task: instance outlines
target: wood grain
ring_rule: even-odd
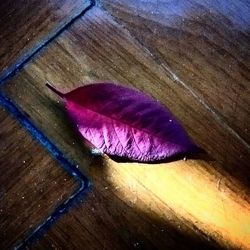
[[[58,38],[55,42],[45,49],[17,75],[0,89],[12,99],[29,115],[31,120],[69,157],[75,160],[79,166],[94,182],[96,199],[91,198],[74,212],[64,217],[41,242],[41,248],[55,245],[73,248],[99,249],[114,244],[114,249],[124,249],[140,242],[144,248],[174,249],[230,248],[247,249],[249,236],[249,163],[250,155],[249,148],[205,107],[186,87],[173,81],[165,67],[125,29],[100,7],[94,7]],[[104,80],[111,80],[135,87],[153,96],[170,109],[182,123],[194,141],[208,151],[210,155],[217,160],[203,160],[181,161],[170,164],[157,165],[119,164],[103,158],[103,163],[92,161],[88,151],[79,138],[74,135],[71,124],[67,121],[62,104],[45,86],[46,79],[50,81],[59,89],[65,92],[88,82]],[[92,206],[100,210],[94,216],[90,215]],[[166,232],[161,233],[161,222]],[[184,244],[178,241],[179,238],[183,239]]]
[[[71,131],[70,123],[66,121],[61,107],[55,102],[49,102],[54,96],[44,85],[47,79],[63,91],[68,91],[84,83],[95,81],[106,80],[121,82],[138,88],[154,97],[169,108],[181,122],[195,142],[206,150],[210,155],[221,163],[217,170],[222,174],[226,171],[235,178],[239,179],[243,184],[248,185],[250,181],[249,165],[250,149],[242,143],[231,131],[226,129],[223,123],[218,122],[215,118],[186,88],[172,80],[164,68],[139,44],[118,24],[105,12],[97,8],[93,11],[89,12],[70,29],[63,34],[55,43],[37,57],[35,61],[27,66],[19,75],[11,80],[2,88],[4,92],[16,101],[21,107],[42,130],[60,146],[62,141],[69,157],[75,157],[72,145],[82,151],[82,157],[87,166],[86,150],[82,149],[78,139]],[[112,33],[112,39],[109,38]]]
[[[131,175],[120,170],[124,170],[129,166],[123,165],[113,167],[109,164],[98,161],[91,165],[92,169],[90,174],[94,177],[95,187],[90,197],[56,224],[34,248],[50,248],[52,245],[57,248],[66,244],[66,240],[72,242],[67,249],[80,249],[82,245],[86,249],[129,249],[133,248],[146,249],[196,249],[202,247],[211,249],[217,245],[197,232],[193,234],[189,227],[181,221],[178,223],[184,228],[176,228],[173,222],[179,221],[169,207],[154,196],[151,196],[144,186],[139,184],[137,178],[135,179]],[[157,204],[158,209],[162,211],[166,217],[160,218],[153,204]],[[117,180],[121,180],[121,183],[112,183],[112,175]],[[129,178],[129,184],[125,181],[127,178]],[[125,191],[125,195],[121,192]]]
[[[44,149],[33,140],[7,112],[0,108],[0,168],[1,172],[0,179],[0,249],[10,249],[18,244],[52,213],[57,206],[68,198],[75,191],[78,186],[77,182],[64,171],[58,165],[48,154]]]
[[[31,0],[27,1],[23,0],[17,1],[6,0],[0,2],[0,79],[2,79],[12,70],[24,60],[29,57],[32,53],[46,41],[50,39],[53,35],[90,5],[90,1],[86,0],[65,0],[61,1],[55,0],[50,1],[46,0]]]
[[[249,236],[250,208],[249,204],[241,200],[224,185],[224,179],[220,180],[206,171],[207,163],[203,161],[180,161],[168,164],[149,165],[141,164],[116,163],[109,159],[105,158],[100,161],[96,160],[91,164],[91,175],[95,184],[92,194],[82,203],[56,223],[32,249],[59,248],[66,245],[66,249],[137,249],[249,249]],[[203,190],[201,193],[196,190]]]
[[[100,3],[116,18],[121,25],[125,26],[132,36],[148,49],[159,63],[166,67],[171,78],[175,80],[177,84],[182,84],[189,90],[191,90],[196,98],[207,104],[209,109],[215,113],[221,121],[226,123],[246,142],[250,144],[250,37],[249,29],[250,25],[250,2],[242,0],[236,2],[232,0],[212,1],[198,1],[194,0],[190,1],[181,0],[167,1],[169,0],[150,1],[145,4],[145,1],[104,0]]]

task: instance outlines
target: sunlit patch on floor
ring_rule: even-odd
[[[205,233],[210,237],[215,239],[223,246],[229,245],[235,248],[249,249],[250,243],[250,207],[248,202],[242,199],[225,186],[225,182],[206,170],[208,165],[206,162],[199,160],[178,161],[171,163],[154,165],[133,163],[116,163],[109,159],[105,159],[105,165],[106,177],[112,185],[114,190],[121,199],[125,200],[132,206],[136,207],[141,210],[146,210],[164,220],[170,220],[177,228],[184,220],[194,225]],[[177,216],[179,220],[171,221],[169,210],[170,208]]]

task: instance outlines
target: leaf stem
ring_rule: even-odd
[[[56,94],[62,98],[66,97],[65,96],[65,94],[56,89],[48,80],[45,85]]]

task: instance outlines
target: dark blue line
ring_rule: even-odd
[[[13,76],[29,61],[41,50],[47,45],[64,31],[72,25],[77,19],[83,15],[94,6],[95,6],[95,0],[90,0],[90,4],[83,10],[78,14],[72,18],[69,22],[58,28],[58,27],[53,30],[48,37],[43,40],[42,40],[35,46],[27,52],[23,54],[21,58],[17,59],[17,60],[13,65],[9,67],[0,74],[0,85]]]
[[[19,244],[14,247],[15,250],[18,250],[27,249],[26,247],[37,241],[47,230],[51,228],[51,227],[59,218],[61,216],[66,213],[69,209],[73,207],[73,205],[78,203],[78,202],[83,200],[83,199],[87,194],[89,192],[90,188],[82,187],[80,189],[71,196],[63,203],[57,207],[51,215],[42,223],[26,238]]]
[[[0,105],[2,106],[12,114],[12,116],[18,120],[25,129],[29,131],[34,139],[35,139],[43,146],[52,154],[54,158],[61,162],[63,164],[66,171],[77,179],[81,181],[87,181],[87,178],[83,175],[81,171],[75,167],[76,165],[70,162],[64,156],[62,152],[60,152],[56,146],[40,131],[33,124],[13,103],[10,99],[1,94],[0,97]]]
[[[24,239],[17,245],[16,245],[14,249],[25,249],[29,245],[41,237],[45,231],[47,231],[51,226],[58,218],[72,207],[76,203],[82,200],[87,193],[89,192],[91,185],[87,177],[82,174],[82,172],[77,169],[75,164],[68,160],[58,148],[24,115],[10,99],[0,93],[0,105],[10,112],[32,136],[35,139],[44,147],[48,150],[51,155],[61,164],[65,171],[79,182],[79,188],[66,200],[61,204],[55,208],[54,212],[42,223],[32,232]],[[95,0],[90,0],[90,5],[74,17],[67,23],[58,30],[58,28],[53,31],[47,38],[43,40],[32,49],[28,52],[23,55],[14,65],[10,67],[0,75],[0,85],[4,83],[13,76],[28,62],[41,50],[64,31],[68,28],[79,18],[83,15],[95,5]]]
[[[31,121],[27,119],[25,115],[12,103],[12,101],[3,95],[0,95],[0,105],[12,114],[21,124],[42,146],[46,148],[49,152],[63,167],[67,173],[80,182],[80,186],[75,193],[72,194],[68,199],[58,206],[52,214],[41,224],[30,234],[18,245],[14,249],[23,249],[30,244],[40,236],[45,231],[63,214],[74,204],[83,198],[90,189],[91,185],[89,181],[76,166],[76,164],[70,162],[56,146],[40,131],[35,127]]]

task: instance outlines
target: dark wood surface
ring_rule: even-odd
[[[86,0],[64,0],[60,1],[56,0],[48,1],[50,0],[31,0],[27,1],[23,0],[14,1],[10,0],[0,1],[0,80],[3,78],[28,57],[39,47],[45,42],[55,35],[59,30],[90,5],[90,1]]]
[[[248,1],[221,1],[216,5],[212,0],[201,3],[195,0],[185,1],[144,1],[102,0],[45,48],[15,76],[4,84],[0,90],[15,102],[41,131],[70,159],[74,160],[80,168],[93,181],[93,189],[84,201],[66,214],[36,243],[30,248],[37,249],[127,249],[133,248],[146,249],[249,249],[250,243],[249,231],[250,219],[249,191],[250,175],[249,171],[250,150],[248,137],[249,103],[248,97],[249,89],[249,54],[248,11],[249,5]],[[89,150],[75,134],[71,125],[65,115],[62,102],[44,86],[47,79],[59,89],[65,92],[89,82],[105,80],[119,82],[129,86],[133,86],[154,97],[173,112],[195,142],[206,150],[207,154],[191,159],[159,164],[117,163],[104,156],[99,158],[90,157]]]
[[[57,206],[66,200],[78,187],[78,183],[64,171],[38,143],[34,141],[28,133],[23,130],[20,126],[7,112],[0,108],[0,172],[1,170],[0,179],[0,249],[10,249],[19,244],[43,222],[47,219]]]
[[[202,102],[206,103],[207,107],[211,112],[215,112],[220,120],[225,123],[240,137],[247,143],[250,144],[250,47],[250,35],[249,31],[250,23],[250,1],[241,0],[236,3],[232,0],[223,0],[216,2],[212,0],[206,1],[170,1],[166,0],[156,1],[151,1],[146,4],[142,1],[112,0],[102,0],[102,4],[116,19],[121,25],[125,26],[132,36],[148,49],[154,58],[167,70],[169,75],[176,83],[184,86],[188,91],[192,91],[193,95]]]
[[[222,174],[226,171],[235,178],[247,186],[250,181],[249,165],[250,151],[249,146],[244,144],[232,131],[227,129],[224,123],[217,120],[209,110],[183,86],[173,81],[163,67],[125,30],[106,13],[98,8],[89,13],[61,36],[31,64],[27,65],[23,72],[11,80],[3,88],[4,92],[16,101],[20,106],[43,131],[59,145],[63,142],[65,151],[72,158],[76,145],[72,150],[72,143],[78,139],[72,136],[72,132],[65,133],[64,130],[71,131],[60,106],[54,102],[48,101],[55,96],[44,85],[47,79],[63,91],[68,91],[87,82],[106,80],[115,81],[134,86],[151,95],[170,108],[186,129],[195,142],[206,150],[211,156],[222,164],[217,170]],[[109,38],[112,33],[112,40]]]
[[[224,248],[248,248],[249,202],[249,146],[240,139],[220,120],[191,93],[189,89],[173,80],[164,66],[136,39],[108,13],[96,6],[90,10],[71,27],[45,49],[16,76],[9,81],[2,87],[2,91],[15,101],[29,116],[32,121],[69,157],[76,161],[81,169],[93,180],[95,200],[91,198],[59,221],[38,244],[41,248],[54,245],[66,247],[65,236],[69,248],[84,246],[87,249],[98,249],[113,242],[115,249],[125,248],[139,242],[147,248],[156,247],[162,249],[179,247],[192,249],[200,244],[205,248],[211,246]],[[47,79],[59,89],[65,92],[88,82],[106,80],[121,82],[126,85],[133,86],[153,96],[170,109],[182,123],[194,141],[208,151],[209,158],[154,165],[116,163],[105,158],[100,162],[90,158],[85,145],[74,135],[71,124],[67,121],[61,101],[44,86]],[[99,211],[95,216],[89,215],[93,206]],[[157,241],[152,235],[154,230],[159,233]],[[184,244],[175,240],[180,237],[184,240]],[[165,225],[162,233],[159,224]],[[87,229],[81,231],[81,226]],[[125,216],[119,216],[125,212]]]

